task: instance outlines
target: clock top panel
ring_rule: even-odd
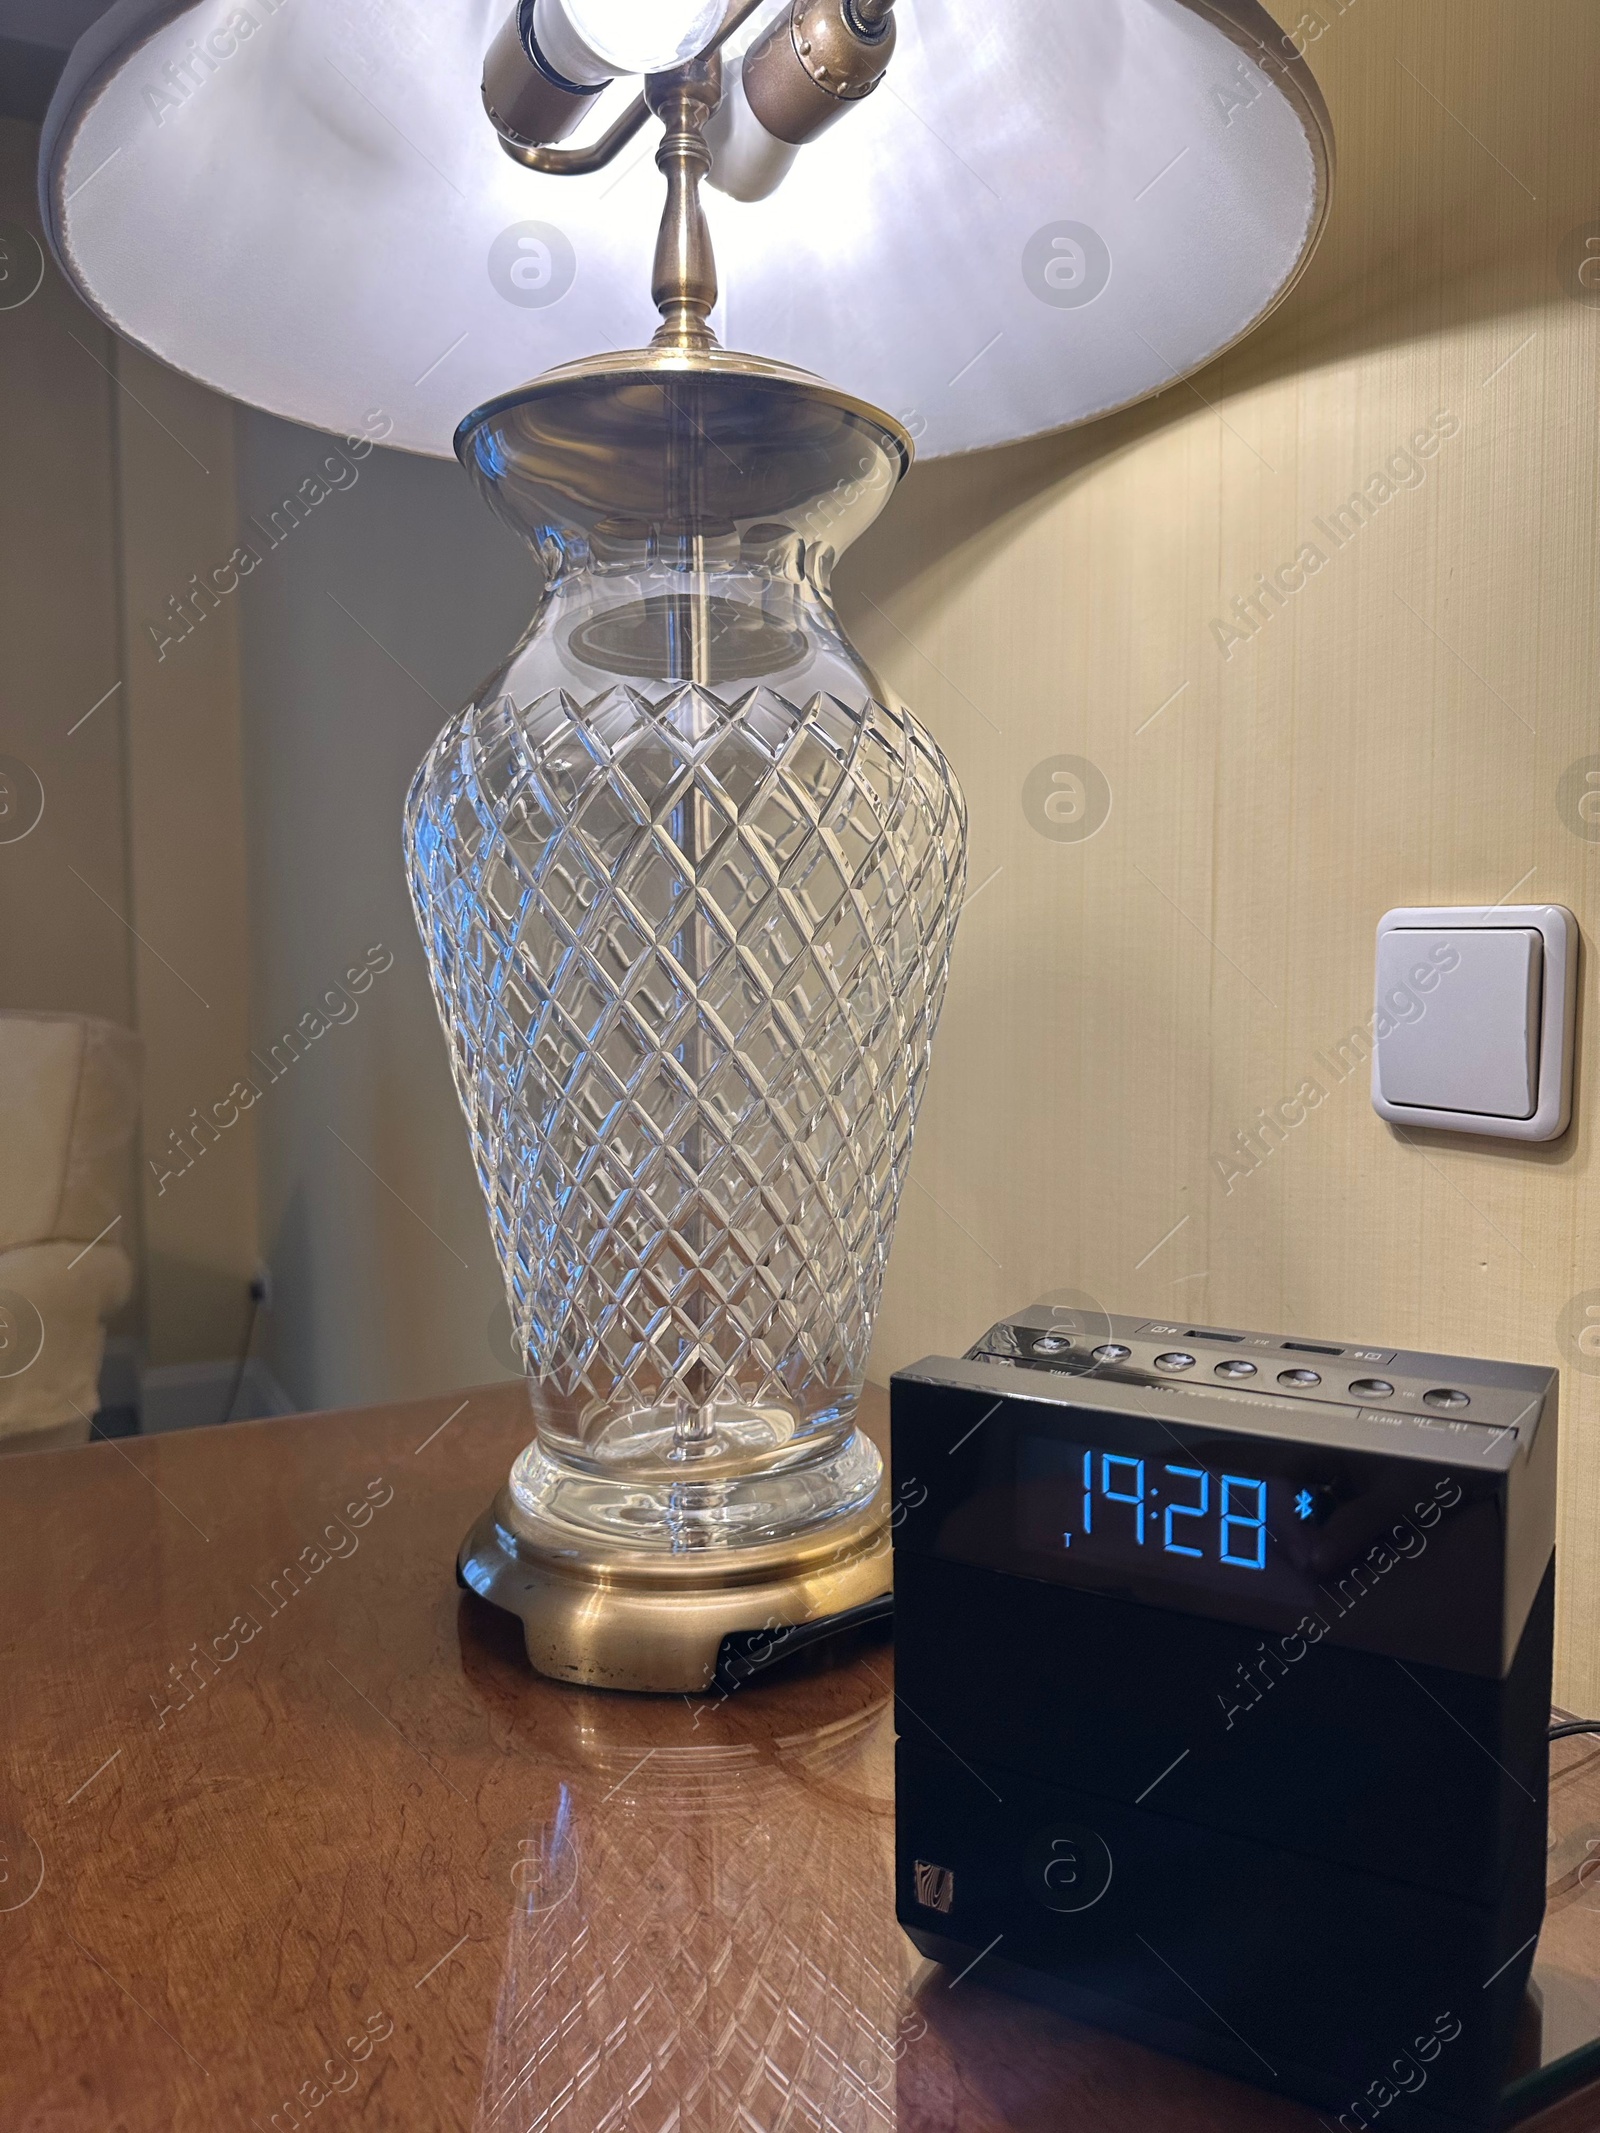
[[[1289,1439],[1506,1471],[1527,1455],[1543,1415],[1552,1410],[1556,1373],[1542,1367],[1397,1349],[1390,1345],[1106,1314],[1085,1300],[1039,1303],[991,1327],[962,1359],[931,1357],[897,1374],[902,1380],[922,1378],[1048,1405],[1081,1406],[1087,1396],[1101,1409],[1148,1415],[1150,1392],[1160,1391],[1163,1407],[1186,1423]]]

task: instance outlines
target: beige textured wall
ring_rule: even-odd
[[[211,1107],[247,1068],[249,979],[236,617],[228,600],[161,660],[146,627],[192,574],[225,561],[237,538],[232,406],[117,344],[75,299],[52,264],[29,300],[0,314],[0,754],[25,762],[43,784],[45,812],[30,835],[0,847],[0,1005],[89,1011],[138,1028],[146,1041],[145,1154],[160,1157],[170,1130],[194,1132],[190,1107]],[[141,1319],[152,1363],[222,1358],[237,1349],[256,1250],[254,1125],[247,1115],[163,1192],[145,1162],[122,1235],[141,1263]],[[35,233],[36,130],[0,121],[0,220]]]
[[[26,764],[43,786],[44,811],[35,828],[11,842],[12,828],[0,822],[0,1005],[94,1013],[124,1024],[132,1018],[131,938],[115,913],[125,910],[124,713],[119,683],[112,405],[108,338],[49,268],[33,296],[13,307],[8,298],[26,288],[39,254],[13,244],[0,312],[0,738],[0,754]],[[0,121],[0,221],[36,233],[34,201],[37,132],[14,121]]]
[[[1560,1143],[1533,1149],[1427,1133],[1405,1142],[1371,1112],[1364,1071],[1339,1080],[1316,1060],[1370,1012],[1374,921],[1393,904],[1565,901],[1591,941],[1600,927],[1600,848],[1557,800],[1563,772],[1600,751],[1597,476],[1600,312],[1562,285],[1562,242],[1600,216],[1600,12],[1587,0],[1308,0],[1311,58],[1332,107],[1342,161],[1331,228],[1307,280],[1263,331],[1193,383],[1085,433],[921,471],[848,569],[843,607],[861,641],[942,738],[964,781],[972,813],[971,887],[874,1358],[874,1372],[967,1342],[995,1315],[1055,1286],[1085,1289],[1110,1308],[1553,1362],[1562,1365],[1561,1666],[1565,1695],[1589,1709],[1600,1701],[1600,1380],[1567,1332],[1600,1293],[1591,1037],[1581,1027],[1577,1123]],[[1460,424],[1366,525],[1226,659],[1211,626],[1259,573],[1292,561],[1314,527],[1441,409]],[[1110,819],[1084,842],[1051,841],[1030,827],[1021,790],[1033,766],[1058,753],[1088,757],[1110,785]],[[1247,1173],[1233,1137],[1311,1078],[1326,1096]],[[1594,1030],[1592,959],[1582,986]]]
[[[0,771],[0,1007],[89,1013],[128,1027],[134,1023],[134,941],[127,927],[126,730],[116,589],[115,418],[110,339],[42,260],[34,199],[38,133],[17,121],[0,120],[0,221],[8,225],[0,297],[0,593],[0,756],[10,760]],[[116,1240],[140,1263],[139,1190],[130,1160]],[[120,1333],[137,1330],[142,1302],[138,1296],[113,1322]]]
[[[116,351],[121,584],[127,715],[131,909],[140,937],[135,963],[138,1024],[146,1044],[143,1183],[149,1358],[157,1364],[216,1358],[235,1352],[244,1329],[257,1246],[255,1120],[229,1094],[250,1071],[250,982],[238,641],[238,592],[205,598],[188,581],[227,585],[238,525],[232,405],[121,344]]]
[[[241,594],[255,1031],[262,1055],[376,946],[394,960],[335,1012],[340,1018],[264,1091],[257,1107],[262,1249],[273,1267],[277,1301],[262,1345],[276,1375],[300,1406],[319,1407],[412,1396],[512,1374],[504,1293],[405,886],[400,835],[404,792],[446,717],[521,633],[535,604],[536,570],[524,545],[487,512],[459,468],[378,449],[248,576]],[[317,467],[331,446],[326,436],[248,412],[238,424],[241,509],[261,521]]]

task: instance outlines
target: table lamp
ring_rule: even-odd
[[[1161,389],[1246,332],[1292,283],[1322,227],[1332,161],[1325,110],[1293,45],[1252,0],[1027,0],[998,11],[933,0],[525,0],[498,25],[480,7],[297,0],[296,9],[121,0],[74,52],[45,126],[42,201],[56,256],[110,326],[211,385],[315,426],[358,430],[378,406],[406,448],[453,447],[492,507],[534,545],[546,577],[531,629],[423,760],[405,806],[408,878],[533,1398],[535,1434],[459,1557],[463,1582],[521,1617],[533,1665],[556,1678],[627,1689],[703,1691],[764,1637],[773,1650],[886,1607],[891,1575],[882,1461],[856,1414],[963,891],[965,806],[940,747],[848,642],[830,599],[835,560],[882,510],[912,459],[1046,432]],[[668,195],[655,249],[615,166],[652,116]],[[647,348],[617,347],[612,327],[648,285],[660,322]],[[731,291],[722,306],[702,183],[709,179]],[[754,355],[725,349],[713,321],[730,310]],[[531,352],[553,367],[507,393]]]

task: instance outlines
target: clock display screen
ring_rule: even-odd
[[[1504,1587],[1498,1573],[1484,1584],[1463,1572],[1476,1546],[1505,1550],[1498,1475],[1442,1461],[1432,1439],[1426,1459],[1367,1443],[1330,1442],[1340,1424],[1259,1405],[1234,1423],[1233,1396],[1208,1402],[1219,1422],[1196,1420],[1156,1387],[1148,1388],[1152,1414],[1132,1412],[1109,1402],[1003,1398],[962,1387],[934,1428],[917,1411],[895,1420],[896,1550],[1133,1603],[1297,1634],[1312,1615],[1338,1640],[1367,1649],[1461,1649],[1468,1615],[1480,1648],[1500,1653]],[[1352,1430],[1424,1431],[1430,1423],[1398,1415],[1359,1422]],[[1479,1448],[1462,1436],[1459,1458],[1473,1457]]]
[[[1282,1478],[1235,1467],[1207,1466],[1176,1446],[1153,1455],[1104,1449],[1054,1438],[1028,1437],[1020,1444],[1023,1518],[1020,1539],[1027,1550],[1067,1554],[1076,1564],[1246,1587],[1265,1576],[1279,1558],[1280,1541],[1296,1523],[1313,1520],[1317,1507],[1313,1493]]]

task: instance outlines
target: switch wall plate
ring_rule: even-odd
[[[1384,914],[1377,929],[1372,1101],[1380,1115],[1399,1125],[1530,1140],[1555,1139],[1569,1124],[1579,935],[1575,917],[1562,906],[1501,906],[1483,907],[1401,907]]]

